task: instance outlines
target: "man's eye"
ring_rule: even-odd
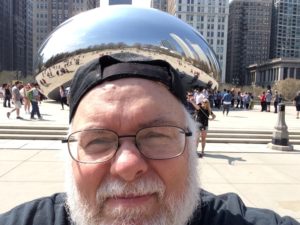
[[[111,139],[103,138],[96,138],[98,139],[94,139],[87,141],[86,147],[93,145],[109,145],[115,142]]]
[[[142,139],[146,140],[157,139],[169,139],[170,137],[170,135],[164,133],[152,132],[144,135],[143,135]]]

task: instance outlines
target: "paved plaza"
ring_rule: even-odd
[[[228,192],[234,192],[239,194],[245,203],[249,206],[273,209],[281,215],[289,215],[300,221],[300,146],[295,144],[293,152],[276,151],[268,149],[266,145],[254,144],[223,144],[207,143],[205,158],[199,160],[199,167],[202,187],[211,192],[218,194]],[[64,191],[64,168],[63,159],[65,152],[63,144],[59,141],[23,140],[0,140],[0,213],[4,212],[18,204],[39,197],[49,195],[56,192]],[[271,112],[260,112],[259,106],[255,106],[254,111],[237,110],[231,111],[228,116],[223,116],[221,111],[215,111],[217,116],[216,120],[210,122],[210,129],[224,129],[228,131],[233,129],[264,130],[272,130],[277,120],[278,115]],[[58,125],[68,125],[68,110],[61,110],[59,104],[50,101],[41,103],[40,108],[44,121],[29,121],[30,115],[21,114],[25,120],[17,120],[13,113],[10,119],[6,118],[7,108],[0,107],[0,125],[45,125],[49,126]],[[286,106],[286,121],[289,131],[300,131],[300,120],[296,119],[294,106]]]

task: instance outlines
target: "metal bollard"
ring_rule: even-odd
[[[289,151],[291,151],[293,150],[293,146],[291,145],[289,145],[289,135],[288,128],[285,121],[285,104],[281,103],[279,104],[278,105],[278,119],[276,124],[274,128],[275,128],[275,131],[273,131],[272,139],[272,143],[270,143],[269,142],[268,147],[275,150]]]

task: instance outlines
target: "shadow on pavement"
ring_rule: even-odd
[[[215,154],[205,153],[205,155],[203,156],[207,157],[219,159],[223,159],[227,160],[229,165],[233,165],[235,161],[240,161],[244,162],[247,160],[245,160],[241,157],[232,157],[224,155],[219,154]]]

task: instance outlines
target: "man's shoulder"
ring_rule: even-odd
[[[28,202],[22,204],[5,213],[0,214],[0,225],[39,225],[41,224],[46,225],[67,225],[69,224],[68,220],[68,216],[66,211],[65,204],[66,195],[63,193],[58,193],[51,196],[41,198]]]
[[[232,193],[228,193],[220,195],[214,195],[210,193],[205,191],[201,191],[201,203],[198,207],[194,214],[193,218],[189,224],[190,225],[202,225],[206,224],[215,225],[300,225],[298,222],[289,217],[281,217],[273,211],[266,209],[262,209],[247,207],[245,205],[241,199],[237,194]]]
[[[14,92],[19,90],[18,89],[16,86],[15,86],[13,86],[11,90]]]

